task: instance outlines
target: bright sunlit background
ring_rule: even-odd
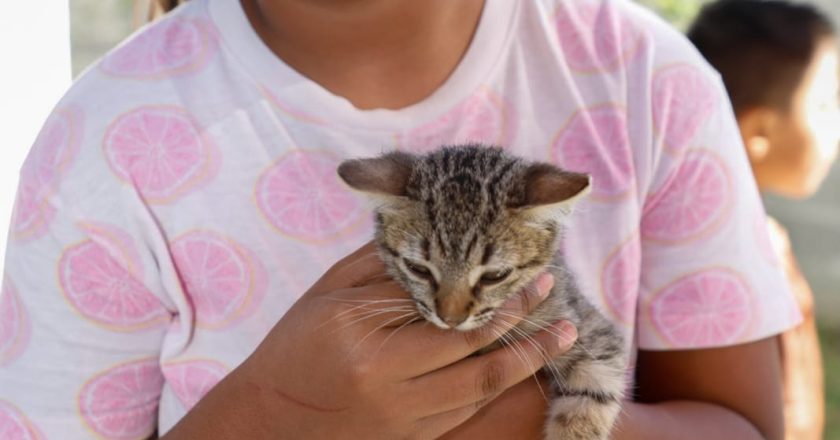
[[[95,60],[134,30],[146,15],[149,0],[38,0],[30,1],[5,2],[0,17],[0,53],[3,57],[0,86],[0,145],[0,231],[8,231],[19,168],[42,123],[73,77],[78,75]],[[816,295],[818,322],[821,328],[828,391],[826,439],[840,439],[840,168],[839,163],[819,194],[807,201],[792,202],[770,197],[766,199],[768,210],[789,230],[797,258]],[[680,29],[684,29],[705,0],[636,0],[654,9]],[[840,24],[840,0],[809,0],[831,14]],[[0,233],[0,250],[5,249],[6,233]],[[3,252],[0,252],[0,272],[3,265]]]

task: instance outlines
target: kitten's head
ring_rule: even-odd
[[[416,302],[419,313],[429,321],[444,329],[470,330],[489,322],[497,308],[541,273],[552,260],[564,220],[570,213],[573,202],[588,192],[590,180],[587,175],[565,171],[546,163],[531,163],[506,155],[501,149],[476,146],[445,147],[422,157],[396,151],[376,158],[350,160],[341,164],[337,172],[347,184],[374,197],[378,204],[376,211],[376,241],[390,274],[404,286]]]

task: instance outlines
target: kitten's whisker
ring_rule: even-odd
[[[424,319],[419,315],[414,317],[405,323],[401,325],[391,332],[383,341],[380,345],[376,352],[377,355],[382,349],[391,337],[392,337],[399,331],[405,327],[409,325],[422,319]]]
[[[500,313],[511,317],[520,318],[524,321],[536,327],[558,337],[569,336],[566,334],[561,334],[554,331],[551,326],[552,323],[546,321],[538,318],[535,321],[528,318],[522,318],[511,313],[499,311]],[[594,359],[597,357],[578,340],[576,340],[572,346],[580,349],[588,355],[590,359]],[[604,368],[612,368],[615,372],[619,373],[624,371],[624,369],[619,367],[612,367],[604,363]]]
[[[552,327],[552,323],[536,318],[537,321],[518,315],[500,310],[498,311],[501,315],[519,319],[535,327],[539,330],[545,331],[555,336],[562,338],[568,337],[570,335],[560,330]],[[576,345],[588,354],[593,359],[596,357],[590,351],[576,340],[572,346]]]
[[[492,333],[496,334],[504,347],[510,347],[519,360],[530,369],[534,371],[534,366],[528,358],[524,349],[516,339],[505,333],[503,333],[494,326],[489,327]],[[547,402],[549,400],[544,391],[537,375],[537,371],[535,371],[532,376],[539,389],[540,393]]]
[[[564,381],[559,371],[551,358],[549,358],[548,354],[534,338],[523,330],[513,326],[512,330],[516,332],[520,337],[532,345],[538,352],[544,362],[544,366],[550,373],[554,379],[559,384],[564,384]]]
[[[520,346],[515,345],[515,340],[504,333],[500,330],[494,327],[490,327],[490,331],[496,336],[503,346],[507,349],[509,348],[517,357],[522,363],[532,369],[531,363],[527,360],[526,353],[522,351]]]
[[[368,307],[383,302],[391,302],[388,300],[357,300],[358,302],[362,302],[362,304],[353,307],[347,310],[345,310],[337,314],[330,319],[321,324],[315,328],[316,330],[321,327],[331,322],[332,320],[340,318],[348,314],[360,309],[379,310],[378,308],[370,308]],[[336,299],[331,299],[336,301],[343,302],[342,300]]]
[[[395,302],[414,302],[414,299],[400,298],[394,298],[372,299],[350,299],[327,297],[323,297],[323,299],[337,302],[346,303],[372,303]]]
[[[396,317],[392,318],[385,322],[381,324],[369,332],[357,343],[352,347],[349,353],[353,353],[364,341],[376,332],[387,326],[392,323],[411,316],[417,312],[413,311],[412,312],[403,314]]]
[[[416,311],[415,307],[405,306],[393,306],[389,307],[382,307],[363,310],[358,312],[340,317],[346,320],[365,315],[370,313],[383,312],[393,312],[412,311]]]
[[[357,318],[355,317],[362,316],[347,323],[332,331],[332,333],[345,329],[350,326],[357,324],[365,320],[384,314],[389,313],[395,313],[404,312],[416,313],[415,309],[391,308],[385,308],[371,311],[363,312],[357,315],[351,316],[350,319]],[[332,317],[330,321],[336,319]]]
[[[343,312],[331,318],[331,320],[338,319],[350,319],[370,313],[373,313],[383,311],[403,311],[414,310],[414,307],[409,306],[397,305],[399,306],[379,307],[369,307],[371,308],[364,307],[358,308],[350,313],[349,312],[345,313]]]

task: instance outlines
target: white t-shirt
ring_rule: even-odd
[[[585,294],[626,332],[632,346],[650,350],[713,347],[761,339],[791,327],[801,319],[767,237],[763,210],[721,81],[683,37],[643,9],[623,0],[488,0],[469,50],[445,84],[421,102],[399,110],[361,110],[294,71],[271,53],[256,35],[236,0],[193,0],[115,48],[76,82],[49,118],[22,169],[0,301],[0,438],[11,439],[143,438],[156,429],[163,434],[225,374],[244,360],[302,293],[333,263],[371,238],[372,223],[368,205],[339,181],[334,170],[342,159],[377,155],[388,148],[422,152],[444,143],[479,141],[501,145],[514,154],[594,174],[594,189],[572,220],[562,248]]]

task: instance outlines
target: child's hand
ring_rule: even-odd
[[[414,304],[396,283],[389,280],[373,246],[367,245],[336,264],[297,302],[272,330],[252,356],[201,401],[166,438],[178,438],[199,434],[205,438],[436,438],[468,419],[482,406],[510,387],[527,378],[544,365],[544,358],[535,347],[523,343],[523,352],[499,349],[480,356],[467,357],[478,349],[491,343],[517,322],[497,317],[494,323],[472,332],[443,331],[422,321],[401,327],[409,318],[395,319],[408,312],[395,311],[362,318],[374,308],[395,307],[399,310],[414,311]],[[547,295],[552,283],[549,275],[544,275],[532,292],[519,295],[503,307],[516,316],[525,316]],[[571,346],[574,336],[564,341],[546,331],[534,337],[551,358],[561,354]],[[360,307],[366,299],[385,301]],[[564,329],[553,334],[575,334]]]

